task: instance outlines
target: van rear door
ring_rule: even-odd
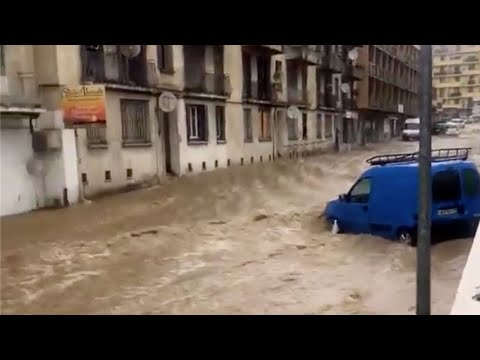
[[[472,218],[476,219],[480,218],[480,178],[477,170],[472,168],[465,168],[461,170],[462,176],[462,183],[465,205],[467,213]]]
[[[463,200],[460,175],[457,169],[451,168],[450,168],[436,172],[433,176],[432,183],[432,221],[441,222],[455,220],[465,213],[465,204]]]

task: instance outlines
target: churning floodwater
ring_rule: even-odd
[[[2,313],[59,314],[413,314],[415,301],[415,248],[367,235],[333,235],[319,218],[326,202],[347,191],[366,165],[365,159],[377,153],[416,150],[417,143],[394,142],[346,154],[327,154],[311,157],[238,167],[171,180],[157,187],[118,195],[62,210],[42,211],[1,219],[1,287]],[[471,238],[438,243],[432,247],[432,308],[434,313],[445,314],[449,312],[471,244]],[[473,146],[472,158],[480,165],[480,135],[473,124],[458,138],[435,137],[434,147]]]

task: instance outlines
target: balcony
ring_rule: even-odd
[[[467,57],[463,60],[463,62],[468,63],[474,63],[479,62],[479,58],[476,56],[472,55]]]
[[[308,105],[309,101],[308,100],[308,91],[304,89],[292,88],[288,88],[287,95],[288,101],[290,104],[297,105]]]
[[[365,74],[365,71],[363,67],[358,65],[349,64],[345,66],[344,75],[345,79],[350,79],[358,81],[362,80]]]
[[[185,81],[185,86],[184,90],[188,92],[200,94],[213,95],[224,97],[229,97],[231,92],[231,87],[229,75],[225,74],[211,73],[193,72],[193,68],[192,71],[186,76]]]
[[[326,94],[317,91],[317,107],[324,108],[336,108],[337,106],[337,97],[334,95],[330,93]]]
[[[322,59],[321,53],[317,49],[317,45],[285,45],[284,47],[285,53],[285,57],[287,61],[295,61],[305,63],[309,65],[318,65],[321,63]]]
[[[344,68],[344,64],[341,58],[338,54],[334,53],[330,53],[322,56],[321,67],[320,69],[327,72],[340,73],[342,72]]]
[[[270,102],[275,101],[276,98],[275,91],[273,91],[273,84],[269,82],[264,82],[253,81],[244,84],[243,91],[243,97],[245,100],[262,101]]]
[[[82,67],[82,80],[85,84],[89,82],[121,85],[133,87],[143,87],[145,88],[156,87],[157,83],[156,71],[154,62],[147,61],[146,56],[146,45],[141,45],[141,53],[134,58],[128,59],[120,53],[118,45],[103,45],[96,51],[91,51],[87,50],[85,45],[82,45],[81,51]]]
[[[3,115],[7,114],[14,115],[21,115],[34,117],[38,117],[39,114],[45,111],[42,107],[34,74],[32,73],[17,73],[18,79],[10,79],[6,76],[0,76],[0,111]]]
[[[254,50],[254,52],[258,51],[259,52],[263,52],[268,53],[272,55],[279,54],[284,52],[284,45],[242,45],[253,50]]]

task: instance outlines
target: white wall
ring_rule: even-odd
[[[32,140],[29,128],[15,129],[8,129],[2,128],[0,131],[1,155],[1,212],[0,216],[15,214],[29,211],[37,207],[37,197],[35,189],[36,179],[27,172],[26,166],[28,161],[33,158]]]
[[[477,228],[477,232],[465,267],[462,276],[453,306],[451,311],[451,315],[480,315],[480,302],[473,300],[473,296],[480,293],[480,232]]]
[[[84,186],[84,194],[88,196],[119,189],[130,184],[147,182],[157,177],[157,173],[164,174],[164,162],[157,150],[156,146],[164,147],[158,136],[157,119],[155,111],[156,102],[155,98],[146,94],[140,94],[117,91],[107,90],[106,94],[107,104],[107,136],[108,148],[89,148],[87,141],[85,129],[77,129],[78,140],[79,162],[80,173],[87,173],[88,184]],[[149,100],[149,121],[152,145],[143,147],[123,147],[122,142],[122,133],[120,99],[131,99]],[[133,172],[133,180],[127,180],[126,171],[129,167]],[[111,182],[105,182],[105,171],[111,171]]]

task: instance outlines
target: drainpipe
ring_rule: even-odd
[[[155,116],[156,114],[157,124],[157,140],[155,146],[156,169],[156,173],[158,182],[160,182],[160,176],[159,157],[159,151],[158,147],[160,144],[161,127],[160,126],[161,121],[160,116],[160,108],[159,103],[160,93],[157,93],[156,99]]]

